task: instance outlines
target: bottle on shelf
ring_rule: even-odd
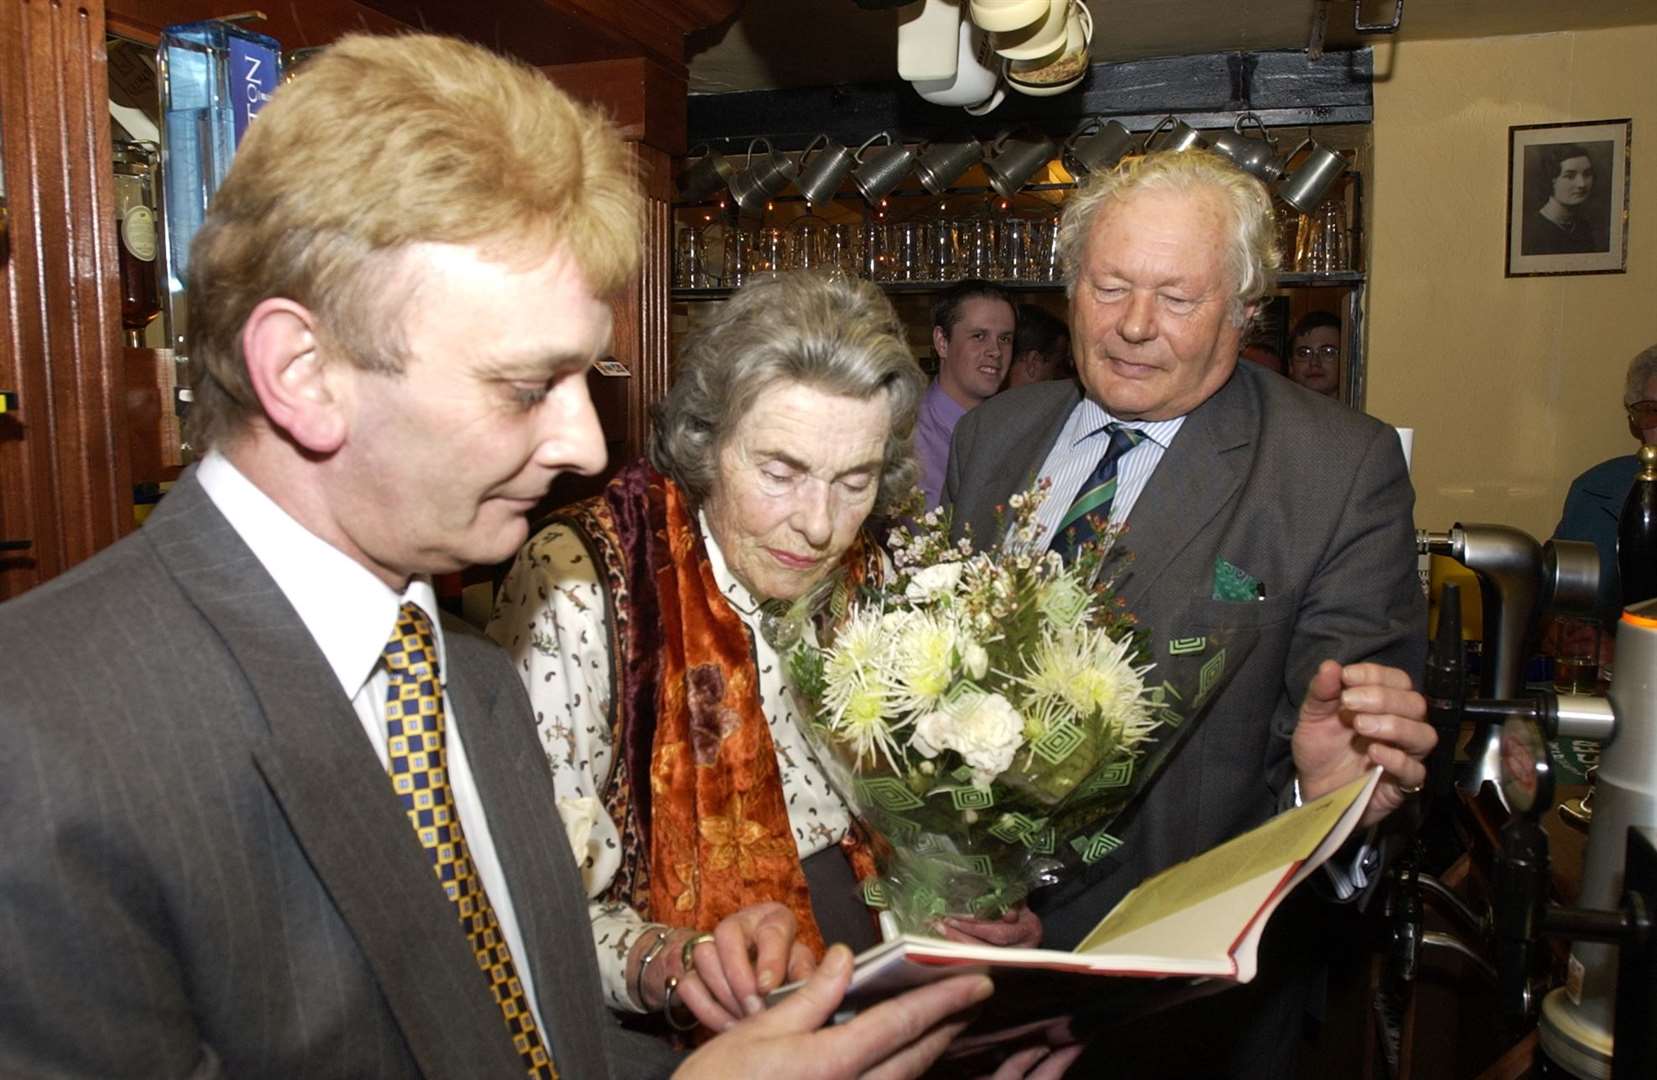
[[[155,152],[152,145],[120,141],[114,145],[115,201],[123,326],[128,347],[143,347],[146,329],[161,310],[156,268],[158,249],[155,180]]]
[[[1621,603],[1625,607],[1657,596],[1657,446],[1643,445],[1638,453],[1639,470],[1623,506],[1618,528],[1617,562],[1621,583]]]

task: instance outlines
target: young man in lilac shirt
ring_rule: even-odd
[[[923,397],[914,437],[922,474],[921,482],[927,511],[939,506],[953,431],[962,416],[997,392],[1010,364],[1016,320],[1015,305],[1006,289],[981,279],[963,280],[939,296],[933,307],[933,347],[940,361],[938,375]]]

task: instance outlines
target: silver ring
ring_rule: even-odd
[[[693,1014],[688,1024],[680,1021],[675,1010],[674,994],[681,980],[678,976],[669,976],[665,982],[664,1002],[662,1009],[665,1018],[670,1027],[679,1032],[687,1032],[695,1030],[699,1026],[699,1022]]]
[[[1397,788],[1401,794],[1407,796],[1413,796],[1422,792],[1424,785],[1407,786],[1400,784]]]

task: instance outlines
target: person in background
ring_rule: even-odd
[[[1221,675],[1165,766],[1111,832],[1121,843],[1111,854],[1035,901],[1049,947],[1073,947],[1128,890],[1156,872],[1215,846],[1289,807],[1322,795],[1379,764],[1384,772],[1362,823],[1376,826],[1421,789],[1435,736],[1416,686],[1423,669],[1425,602],[1417,580],[1411,488],[1399,440],[1391,428],[1238,360],[1240,342],[1278,267],[1271,199],[1261,184],[1210,151],[1150,153],[1091,179],[1067,201],[1060,233],[1079,381],[1035,385],[995,398],[963,419],[955,433],[945,493],[958,532],[994,537],[998,509],[1036,477],[1051,485],[1038,513],[1039,543],[1069,551],[1071,506],[1082,503],[1126,529],[1118,598],[1144,629],[1153,660],[1199,655]],[[1309,941],[1319,921],[1315,895],[1293,898],[1310,908],[1270,937],[1256,982],[1098,1039],[1077,1066],[1085,1076],[1292,1076],[1304,1011],[1316,1004],[1322,960]],[[1360,896],[1380,873],[1376,848],[1368,843],[1338,860],[1324,882],[1338,899]]]
[[[1276,349],[1267,344],[1255,342],[1244,345],[1239,353],[1242,358],[1279,375],[1285,374],[1283,358]]]
[[[1299,320],[1292,331],[1288,374],[1293,381],[1308,389],[1332,398],[1338,398],[1341,376],[1342,338],[1340,317],[1325,311],[1310,311]]]
[[[1540,155],[1540,169],[1546,198],[1539,207],[1525,217],[1521,235],[1521,254],[1543,255],[1599,252],[1608,250],[1608,239],[1587,215],[1589,201],[1594,189],[1595,176],[1589,152],[1579,144],[1568,143],[1543,146]]]
[[[941,293],[933,305],[932,341],[939,363],[938,374],[922,398],[915,434],[915,446],[921,469],[920,484],[928,511],[939,505],[952,432],[962,416],[998,392],[1012,357],[1016,324],[1016,309],[1010,293],[999,285],[971,278],[958,283]]]
[[[853,1077],[878,1066],[908,1077],[922,1072],[962,1025],[956,1014],[991,991],[981,976],[934,984],[825,1031],[850,976],[850,953],[833,950],[800,993],[680,1059],[656,1041],[623,1032],[604,1009],[581,888],[523,690],[501,650],[438,609],[429,575],[508,559],[527,537],[526,515],[561,472],[594,473],[605,464],[604,442],[586,389],[588,368],[611,347],[611,296],[636,276],[645,210],[629,152],[613,127],[533,70],[453,39],[413,35],[344,37],[282,87],[249,130],[193,244],[190,271],[191,443],[204,449],[139,532],[0,609],[0,654],[17,677],[0,697],[0,760],[13,765],[0,788],[0,1074],[6,1077],[505,1078],[780,1075]]]
[[[1599,619],[1609,627],[1617,621],[1623,606],[1617,557],[1618,527],[1623,506],[1638,470],[1638,456],[1631,454],[1610,458],[1578,475],[1570,485],[1552,538],[1593,542],[1600,555]],[[1623,401],[1629,435],[1642,444],[1657,444],[1657,345],[1651,345],[1632,358],[1625,373]]]
[[[1071,362],[1069,332],[1064,322],[1041,307],[1026,303],[1017,306],[1017,323],[1010,362],[1004,388],[1008,389],[1031,383],[1073,377],[1074,370]]]

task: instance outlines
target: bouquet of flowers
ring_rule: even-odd
[[[976,555],[969,541],[950,543],[948,515],[936,510],[890,540],[895,573],[837,615],[835,636],[823,646],[799,644],[789,656],[789,671],[822,763],[873,840],[880,876],[865,886],[868,902],[891,911],[904,931],[923,932],[943,915],[997,916],[1072,865],[1097,861],[1119,844],[1107,828],[1173,742],[1167,736],[1181,725],[1173,686],[1146,683],[1152,668],[1132,618],[1113,597],[1118,561],[1111,556],[1116,530],[1106,529],[1067,566],[1058,555],[1035,548],[1036,511],[1046,491],[1040,487],[1010,499],[1011,527],[1003,541]]]

